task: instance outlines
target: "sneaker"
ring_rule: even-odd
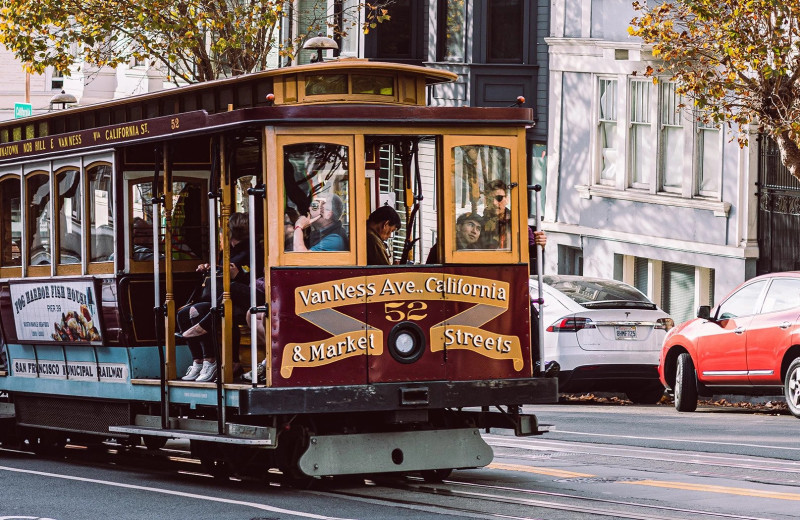
[[[192,381],[196,380],[201,373],[204,364],[193,362],[191,366],[188,367],[186,374],[182,378],[182,380],[187,381]]]
[[[200,373],[195,380],[197,382],[206,382],[213,381],[217,374],[217,363],[215,362],[212,363],[207,361],[203,361],[202,368]]]
[[[258,364],[256,368],[257,380],[260,384],[266,381],[266,368],[264,362]],[[247,373],[243,374],[242,378],[248,381],[252,381],[252,371],[248,371]]]

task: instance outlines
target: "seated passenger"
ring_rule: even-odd
[[[183,307],[177,311],[177,324],[181,334],[186,340],[193,358],[193,362],[182,379],[186,381],[208,382],[214,380],[217,374],[218,366],[212,338],[209,333],[212,322],[210,291],[204,290],[200,301]],[[249,232],[248,215],[241,213],[235,213],[229,218],[228,226],[230,245],[230,256],[231,286],[230,295],[233,305],[233,323],[244,323],[246,314],[250,306],[249,284],[250,280],[249,251]],[[197,272],[216,275],[210,272],[210,264],[202,264],[197,267]],[[219,277],[219,290],[217,306],[221,304],[222,294],[221,277]],[[238,360],[238,352],[234,351],[234,361]]]
[[[401,225],[400,217],[394,209],[388,205],[384,205],[372,212],[369,216],[367,222],[367,265],[392,265],[391,251],[385,242]]]
[[[460,215],[456,222],[456,250],[479,249],[481,242],[482,219],[479,215],[470,212]],[[432,247],[426,260],[426,264],[439,264],[438,249],[438,240]]]
[[[314,251],[345,251],[349,250],[347,235],[340,221],[344,207],[342,199],[332,192],[315,200],[318,205],[318,215],[314,216],[315,211],[312,205],[310,216],[300,216],[294,224],[293,251],[297,252]],[[304,239],[304,232],[309,226],[313,228],[309,247],[306,246]]]

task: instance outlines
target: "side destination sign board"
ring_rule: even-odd
[[[28,157],[47,153],[68,151],[84,148],[115,144],[150,137],[162,136],[205,127],[207,119],[207,113],[201,110],[182,114],[150,119],[146,121],[134,122],[32,139],[4,144],[0,145],[0,160]]]

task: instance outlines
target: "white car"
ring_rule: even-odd
[[[663,340],[674,324],[673,320],[638,290],[627,284],[615,280],[563,275],[548,275],[543,277],[545,363],[557,362],[560,392],[575,392],[598,391],[624,392],[630,400],[636,403],[657,403],[665,391],[658,377],[659,357]],[[536,276],[531,276],[529,286],[533,306],[538,312],[538,284]],[[532,333],[536,335],[537,325],[533,325]]]

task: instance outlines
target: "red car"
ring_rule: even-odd
[[[773,395],[782,390],[792,414],[800,418],[800,271],[768,274],[751,279],[738,287],[711,311],[710,306],[700,306],[697,317],[672,329],[665,338],[660,356],[659,375],[662,382],[668,389],[673,389],[675,406],[678,411],[692,411],[696,409],[698,396],[726,393],[752,395]]]

